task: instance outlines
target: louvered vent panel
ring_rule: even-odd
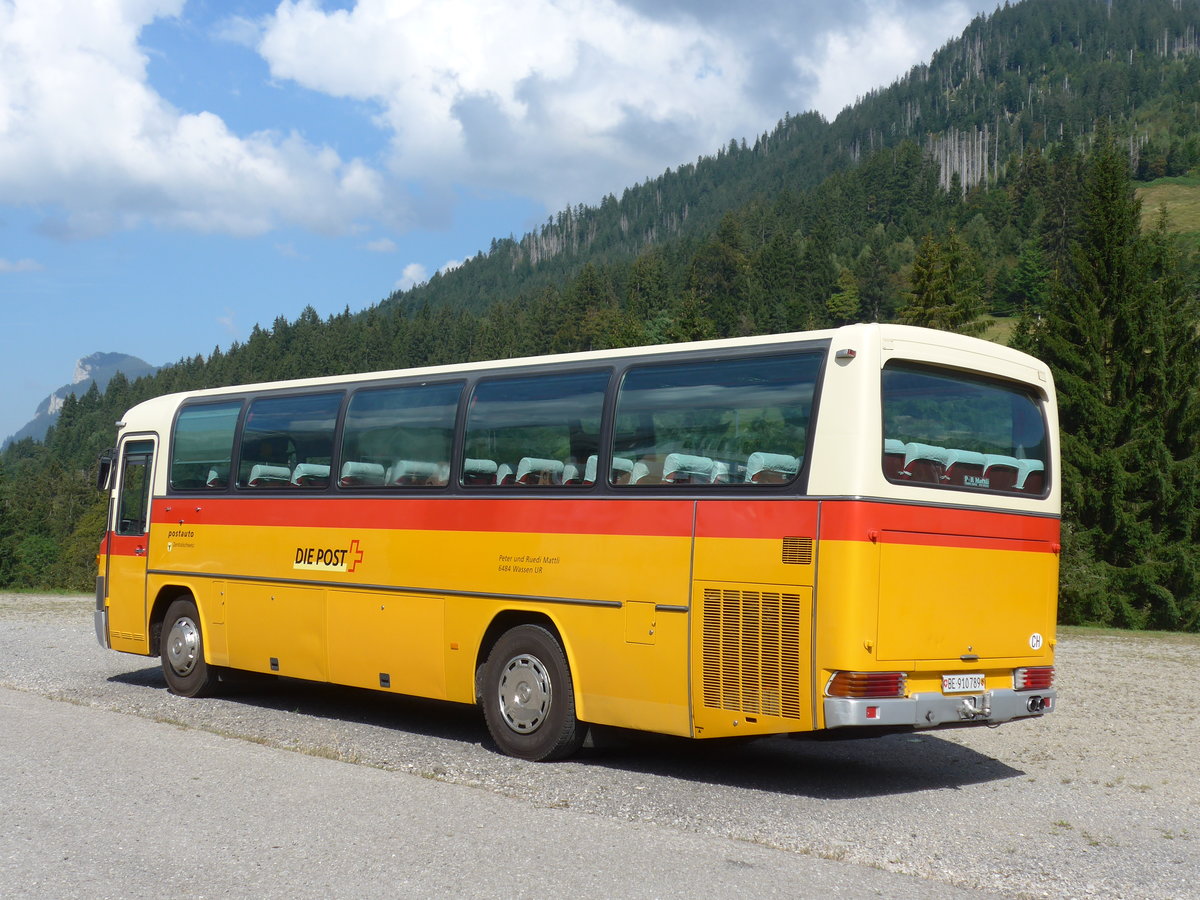
[[[703,653],[702,669],[704,705],[709,708],[791,718],[800,718],[800,668],[801,600],[799,594],[767,591],[735,590],[709,588],[704,590],[702,633]]]
[[[805,537],[784,537],[782,544],[782,560],[783,564],[802,565],[811,565],[813,561],[813,539]]]

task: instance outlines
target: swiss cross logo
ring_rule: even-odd
[[[353,539],[351,543],[349,551],[349,564],[347,570],[348,573],[353,573],[359,563],[363,561],[364,553],[360,547],[360,543],[358,539]]]

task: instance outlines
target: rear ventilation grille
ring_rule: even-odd
[[[703,654],[702,670],[704,706],[709,708],[798,719],[801,714],[800,685],[801,598],[799,594],[748,590],[704,589],[702,616]]]
[[[813,561],[813,539],[805,537],[784,537],[782,544],[782,560],[783,564],[800,565],[811,565]]]

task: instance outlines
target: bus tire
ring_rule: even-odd
[[[553,634],[541,626],[527,624],[515,627],[503,634],[491,650],[484,668],[482,692],[485,719],[490,733],[501,751],[512,756],[533,761],[560,759],[572,755],[582,744],[585,732],[576,717],[572,678],[563,648]]]
[[[168,607],[162,624],[160,640],[160,654],[163,672],[169,690],[173,693],[187,697],[201,697],[212,693],[218,681],[218,674],[215,668],[208,665],[204,658],[204,648],[199,613],[193,600],[185,596],[174,600]]]

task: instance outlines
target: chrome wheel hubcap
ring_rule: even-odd
[[[538,658],[528,655],[521,655],[513,658],[503,667],[498,690],[498,699],[501,715],[511,729],[522,734],[534,732],[544,721],[552,703],[552,686],[548,671]]]
[[[188,617],[181,617],[175,621],[168,635],[166,646],[167,660],[173,672],[182,677],[189,675],[195,668],[199,660],[200,650],[200,632],[195,623]]]

